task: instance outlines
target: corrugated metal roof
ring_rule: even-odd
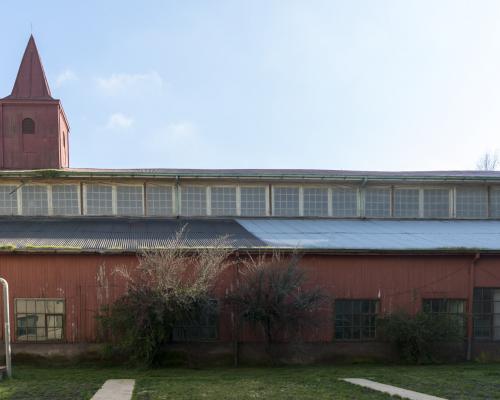
[[[269,246],[277,248],[294,248],[312,250],[374,251],[500,251],[500,221],[466,220],[449,220],[443,221],[427,220],[352,220],[281,219],[237,219],[241,225]]]
[[[214,241],[221,236],[227,236],[229,244],[236,249],[299,249],[309,251],[357,251],[390,252],[407,251],[454,252],[489,251],[500,252],[500,221],[464,220],[431,221],[427,220],[356,220],[256,218],[244,219],[195,218],[181,219],[77,217],[65,218],[31,217],[2,217],[0,221],[0,250],[9,251],[125,252],[134,252],[139,250],[165,247],[173,238],[176,232],[186,224],[185,244],[189,247],[204,247],[213,245]]]
[[[109,252],[132,251],[164,247],[174,238],[176,233],[184,226],[186,226],[184,241],[187,247],[205,247],[213,245],[214,241],[222,236],[227,236],[228,243],[235,248],[246,248],[265,247],[266,244],[247,231],[233,219],[219,219],[215,220],[201,219],[177,219],[80,217],[68,218],[43,218],[8,217],[0,219],[0,249],[7,250],[36,250]]]

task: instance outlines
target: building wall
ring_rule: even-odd
[[[333,337],[333,299],[380,299],[381,313],[389,313],[399,309],[415,312],[421,308],[423,298],[469,299],[472,255],[307,255],[301,261],[306,270],[310,285],[320,285],[329,295],[331,300],[321,311],[319,317],[321,323],[308,336],[308,340],[314,342],[331,342]],[[111,272],[118,266],[132,266],[138,263],[135,255],[98,255],[0,254],[0,275],[8,280],[10,287],[12,332],[15,333],[14,298],[62,298],[66,300],[65,338],[67,343],[87,343],[96,341],[96,314],[100,307],[118,297],[126,289],[123,280]],[[477,287],[500,287],[500,256],[483,256],[475,262],[473,284]],[[232,340],[231,310],[222,307],[219,329],[219,340],[226,343]],[[218,294],[222,297],[235,281],[238,272],[235,267],[228,270],[218,286]],[[243,330],[238,337],[240,341],[254,342],[261,340],[251,330]]]
[[[59,101],[11,101],[3,100],[0,104],[1,113],[0,124],[0,151],[3,155],[0,159],[0,169],[31,169],[68,167],[68,157],[67,147],[62,149],[62,135],[68,133],[68,127],[62,112]],[[35,134],[23,134],[21,125],[24,118],[32,118],[35,123]],[[67,146],[67,137],[65,140]]]

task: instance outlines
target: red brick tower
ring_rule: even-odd
[[[67,168],[69,164],[69,145],[68,141],[69,127],[61,102],[51,96],[50,90],[33,36],[31,36],[26,47],[11,95],[0,100],[0,169],[17,169],[21,170],[34,169],[52,169]]]

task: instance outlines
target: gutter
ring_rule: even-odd
[[[413,176],[403,175],[370,175],[318,174],[285,173],[281,174],[271,173],[247,173],[201,172],[181,172],[177,171],[169,172],[157,171],[153,172],[129,171],[75,171],[60,169],[41,169],[43,170],[10,171],[8,170],[0,171],[0,178],[4,177],[9,178],[90,178],[153,178],[158,179],[165,178],[178,179],[182,178],[197,179],[207,179],[278,180],[302,180],[339,181],[365,183],[369,181],[408,181],[415,182],[419,181],[432,182],[448,182],[452,183],[469,181],[474,182],[500,182],[500,176],[454,176],[450,175],[436,176],[417,175]]]

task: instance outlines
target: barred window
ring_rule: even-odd
[[[117,207],[117,214],[120,215],[135,216],[139,216],[144,215],[143,202],[143,186],[122,185],[118,185],[116,189]]]
[[[37,185],[27,185],[22,187],[22,215],[48,215],[48,193],[47,186]]]
[[[346,340],[353,340],[374,339],[376,336],[376,321],[379,310],[379,300],[343,300],[335,300],[335,324],[334,329],[335,335],[335,339]]]
[[[236,187],[227,187],[223,186],[221,187],[211,187],[211,214],[216,216],[218,215],[229,216],[236,215]]]
[[[112,193],[113,189],[112,186],[107,185],[95,184],[86,185],[86,214],[91,215],[113,215],[113,197]]]
[[[193,315],[177,322],[173,328],[172,333],[172,340],[176,342],[183,341],[194,341],[215,340],[218,336],[218,306],[216,300],[212,300],[209,304],[193,312]]]
[[[279,216],[287,216],[294,217],[299,216],[299,187],[274,187],[274,215]]]
[[[461,218],[486,218],[488,205],[487,204],[488,198],[486,189],[478,188],[456,188],[456,217]]]
[[[240,187],[241,216],[266,216],[266,187]]]
[[[450,208],[449,189],[424,189],[424,218],[450,218]]]
[[[0,185],[0,215],[18,215],[17,198],[17,187],[13,185]]]
[[[419,217],[419,189],[407,188],[403,188],[399,189],[394,189],[394,217],[399,218],[415,218]]]
[[[304,216],[328,216],[328,188],[304,188],[303,191],[304,212]]]
[[[182,195],[181,200],[182,214],[186,216],[199,216],[206,215],[207,210],[206,199],[206,188],[198,186],[186,186],[182,188]]]
[[[20,342],[29,342],[56,341],[64,339],[64,329],[65,303],[64,299],[45,299],[17,298],[15,302],[16,340]]]
[[[387,188],[367,188],[365,191],[365,217],[390,217],[391,213],[391,190]]]
[[[146,185],[146,194],[147,214],[150,216],[169,216],[173,214],[172,187],[168,186],[160,186]]]
[[[52,206],[54,215],[76,215],[80,214],[79,201],[78,194],[79,194],[77,185],[61,185],[52,185]]]
[[[500,288],[474,288],[473,307],[474,337],[478,339],[500,340]]]
[[[459,299],[445,299],[439,298],[437,299],[423,299],[423,311],[427,313],[442,315],[446,315],[457,320],[460,324],[463,330],[464,335],[465,333],[465,324],[466,320],[465,317],[466,301]]]
[[[335,217],[354,217],[358,215],[358,197],[357,199],[358,192],[356,189],[350,188],[334,188],[332,191],[332,215]]]
[[[499,187],[493,188],[493,186],[490,190],[490,217],[495,218],[500,218],[500,189]]]

